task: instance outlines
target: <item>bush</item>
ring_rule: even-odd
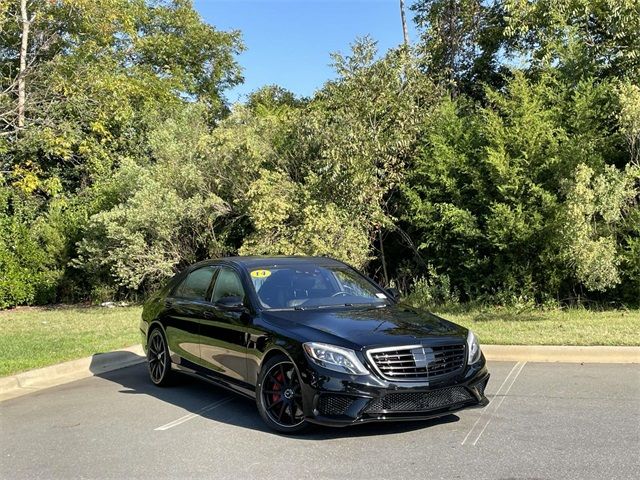
[[[449,276],[445,274],[440,276],[431,268],[429,278],[421,277],[416,279],[406,300],[410,304],[423,308],[440,308],[453,307],[459,303],[459,298],[456,292],[452,288]]]
[[[30,205],[22,199],[22,194],[4,186],[0,198],[0,271],[2,275],[0,279],[0,308],[8,308],[16,305],[27,304],[43,304],[55,301],[57,283],[63,271],[56,268],[55,260],[48,256],[47,250],[40,240],[38,229],[38,221],[33,219],[34,215]]]

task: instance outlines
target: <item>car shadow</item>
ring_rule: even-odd
[[[118,392],[123,395],[147,395],[209,420],[274,435],[281,435],[267,428],[259,415],[254,401],[204,380],[184,373],[176,374],[171,385],[166,387],[157,387],[149,379],[145,362],[109,372],[100,372],[101,365],[96,365],[95,372],[91,366],[95,376],[124,387]],[[403,433],[458,421],[459,417],[452,414],[440,418],[425,420],[359,424],[342,428],[334,428],[317,425],[312,425],[303,434],[285,436],[289,438],[297,438],[301,440],[324,440],[340,438],[353,438]],[[126,352],[132,363],[143,358],[130,352]]]

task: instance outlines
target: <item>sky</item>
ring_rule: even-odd
[[[194,0],[194,6],[206,22],[221,30],[240,30],[247,50],[237,58],[244,71],[245,83],[225,93],[230,102],[244,101],[247,94],[264,85],[276,84],[288,89],[300,96],[310,96],[329,79],[334,77],[329,53],[337,51],[348,54],[350,44],[358,37],[369,35],[377,41],[380,54],[402,42],[402,29],[399,8],[399,0]],[[412,20],[412,12],[406,11],[410,38],[413,42],[418,38]]]

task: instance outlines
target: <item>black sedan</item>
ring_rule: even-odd
[[[449,414],[462,408],[487,405],[484,392],[489,376],[477,339],[471,331],[429,313],[421,312],[400,303],[394,290],[385,290],[344,263],[325,257],[234,257],[197,263],[176,276],[145,303],[140,328],[152,382],[158,385],[168,384],[175,369],[192,373],[254,399],[260,414],[269,427],[281,432],[298,432],[310,422],[338,426],[374,421],[425,419]]]

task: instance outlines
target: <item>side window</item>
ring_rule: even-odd
[[[214,286],[212,297],[212,302],[216,302],[225,297],[241,297],[244,301],[245,293],[240,278],[236,272],[229,268],[221,267]]]
[[[215,271],[215,267],[203,267],[191,272],[187,277],[178,287],[175,292],[175,296],[178,297],[199,300],[204,300]]]

